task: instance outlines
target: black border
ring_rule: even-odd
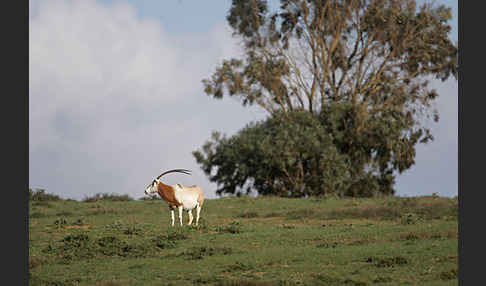
[[[458,109],[459,122],[458,126],[459,164],[458,168],[459,196],[459,238],[458,242],[459,254],[459,285],[481,285],[484,280],[483,270],[484,266],[483,257],[486,252],[484,248],[485,241],[483,232],[484,226],[484,215],[482,211],[484,202],[480,197],[484,192],[484,183],[480,180],[486,176],[486,168],[484,168],[484,149],[486,143],[483,137],[486,123],[483,118],[485,113],[484,108],[484,86],[480,86],[480,82],[485,82],[484,70],[485,66],[485,47],[483,43],[484,33],[484,10],[479,5],[483,1],[474,1],[458,0],[459,56],[458,62],[459,66],[459,88]],[[466,32],[469,37],[465,37]]]
[[[2,284],[9,285],[28,285],[28,276],[29,272],[28,263],[28,185],[28,98],[29,87],[28,58],[29,54],[28,43],[29,0],[25,1],[10,1],[4,2],[2,20],[2,41],[3,59],[2,66],[3,70],[2,83],[2,110],[0,120],[2,124],[2,155],[1,159],[2,173],[2,181],[8,183],[2,187],[1,213],[2,217],[2,236],[1,251],[4,265],[2,273]]]

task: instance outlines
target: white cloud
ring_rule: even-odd
[[[161,171],[171,168],[188,168],[194,171],[194,176],[172,175],[168,179],[176,178],[188,183],[202,182],[210,196],[214,196],[214,185],[210,184],[191,155],[208,138],[212,129],[233,132],[255,117],[255,113],[242,108],[235,102],[225,102],[224,107],[204,95],[201,80],[209,74],[220,60],[238,52],[227,28],[222,25],[205,34],[170,36],[156,20],[138,18],[133,7],[127,4],[103,5],[95,1],[30,1],[29,38],[29,119],[30,187],[42,187],[51,192],[78,199],[99,192],[127,193],[140,198],[143,186]],[[211,115],[226,113],[231,117],[231,124]]]

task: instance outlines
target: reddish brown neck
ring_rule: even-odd
[[[176,200],[174,190],[171,186],[165,184],[160,181],[157,187],[157,190],[160,196],[171,206],[178,206],[182,205],[181,203]]]

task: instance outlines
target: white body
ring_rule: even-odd
[[[198,225],[202,204],[204,200],[204,196],[201,188],[197,185],[191,186],[184,186],[179,184],[175,184],[170,186],[174,193],[174,197],[177,202],[182,205],[177,206],[178,210],[179,218],[180,225],[182,226],[182,216],[183,210],[188,210],[189,220],[188,225],[191,225],[193,220],[192,210],[196,207],[196,225]],[[157,193],[158,184],[159,184],[161,180],[155,179],[152,184],[148,186],[145,190],[146,195]],[[175,206],[171,206],[169,201],[169,207],[171,214],[171,225],[174,226],[175,216],[174,212],[175,210]]]
[[[200,204],[198,204],[199,190],[195,188],[197,187],[189,187],[183,186],[179,184],[172,185],[172,186],[175,192],[175,197],[178,202],[182,203],[182,206],[184,210],[191,210],[195,208]]]
[[[202,192],[199,186],[184,186],[177,184],[172,186],[176,200],[183,205],[178,207],[179,221],[181,226],[183,225],[182,220],[182,216],[183,210],[188,210],[189,220],[188,225],[191,225],[193,220],[192,209],[196,208],[196,227],[198,224],[200,216],[201,206],[199,202],[199,197]],[[175,217],[173,208],[171,208],[171,225],[174,226]]]

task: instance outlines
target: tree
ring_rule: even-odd
[[[279,11],[270,11],[266,0],[233,0],[227,19],[233,30],[233,35],[242,41],[245,54],[243,59],[232,58],[224,61],[209,78],[202,80],[207,94],[215,98],[221,98],[226,95],[240,99],[245,106],[256,104],[268,111],[269,115],[303,109],[319,116],[327,132],[332,135],[334,144],[340,153],[347,156],[351,174],[350,195],[360,195],[364,190],[358,186],[373,185],[385,193],[393,193],[394,175],[411,167],[414,163],[416,143],[427,143],[434,138],[424,121],[431,120],[438,121],[440,115],[431,106],[439,94],[429,87],[429,80],[435,77],[443,81],[452,76],[457,77],[457,49],[448,36],[451,28],[447,23],[451,18],[451,9],[444,6],[425,3],[418,8],[414,0],[281,0]]]
[[[226,194],[250,193],[253,188],[261,195],[271,194],[275,195],[297,197],[338,193],[342,190],[347,188],[346,184],[350,181],[345,157],[339,153],[317,116],[306,111],[298,110],[286,113],[282,112],[275,113],[273,117],[256,123],[251,123],[230,138],[223,137],[217,132],[213,133],[212,140],[205,143],[201,150],[193,152],[194,156],[212,182],[218,183],[217,195]]]

